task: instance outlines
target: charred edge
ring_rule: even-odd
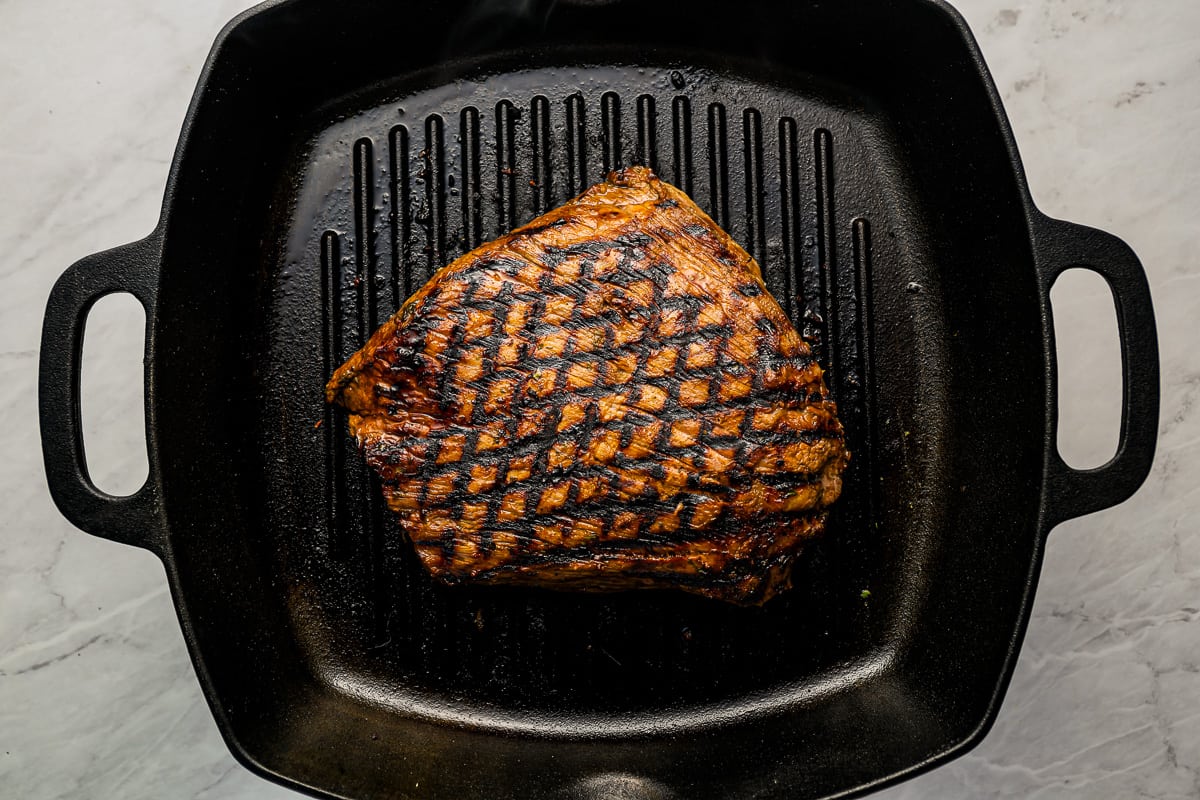
[[[603,160],[605,173],[620,169],[623,165],[621,155],[620,128],[621,124],[620,115],[620,98],[615,92],[607,92],[602,96],[601,101],[603,152]]]
[[[444,122],[440,115],[434,114],[427,118],[425,128],[425,147],[426,169],[425,181],[427,206],[429,213],[427,243],[428,252],[426,278],[430,277],[445,264],[446,243],[444,133]]]
[[[481,198],[481,159],[480,122],[478,110],[469,105],[462,110],[460,118],[460,135],[462,147],[462,211],[465,249],[470,252],[482,243]]]
[[[796,120],[785,117],[779,123],[781,207],[784,265],[784,289],[785,311],[798,329],[802,325],[796,314],[797,304],[803,305],[804,299],[798,288],[802,285],[800,279],[800,265],[802,261],[800,246],[801,238],[798,163],[798,143]]]
[[[642,95],[637,98],[637,163],[657,172],[656,129],[656,115],[654,98],[648,95]]]
[[[571,197],[580,193],[587,187],[587,168],[585,106],[582,94],[576,93],[566,99],[567,139],[568,163]]]
[[[728,146],[726,124],[726,110],[720,102],[709,105],[708,114],[709,180],[711,189],[709,214],[722,229],[727,229],[729,224],[728,197]]]
[[[673,128],[674,176],[675,185],[690,196],[692,192],[692,175],[691,150],[692,146],[690,101],[685,96],[679,96],[673,99]]]
[[[494,232],[496,236],[500,236],[516,227],[516,167],[515,142],[516,108],[507,100],[501,100],[496,107],[496,158],[498,174],[497,179],[498,194],[497,198],[498,220],[499,230]]]
[[[413,291],[411,269],[408,265],[408,255],[410,234],[409,181],[409,165],[408,160],[409,138],[407,127],[398,124],[389,131],[390,191],[392,201],[391,210],[392,262],[391,268],[393,308],[398,309],[402,303]]]
[[[531,142],[533,169],[531,201],[534,217],[549,210],[551,201],[552,172],[550,158],[550,151],[552,143],[550,131],[550,102],[545,96],[539,95],[534,97],[531,103],[530,123],[531,127]]]
[[[374,272],[375,264],[372,244],[373,234],[372,227],[374,172],[374,163],[372,142],[368,137],[357,140],[353,149],[355,239],[356,277],[359,328],[358,329],[359,345],[365,343],[371,331],[377,327],[378,311],[377,287]]]
[[[840,396],[836,374],[837,350],[836,315],[837,311],[837,279],[835,267],[835,252],[834,187],[832,143],[831,133],[825,129],[818,129],[814,135],[814,143],[816,182],[816,196],[819,219],[817,240],[823,334],[820,339],[820,356],[827,375],[827,383],[836,401]]]
[[[875,476],[876,408],[873,350],[874,338],[872,311],[872,260],[870,224],[866,219],[860,218],[853,222],[854,255],[856,267],[856,296],[858,307],[857,323],[860,390],[861,394],[865,463],[864,469],[868,485],[868,522],[873,522],[875,516],[876,480]]]
[[[763,150],[761,114],[754,108],[745,109],[743,121],[745,162],[745,181],[749,254],[756,260],[767,274],[765,234],[765,219],[763,203]]]
[[[329,538],[327,545],[330,555],[335,558],[344,558],[346,541],[342,531],[344,511],[344,450],[341,440],[345,412],[328,402],[324,406],[323,429],[323,442],[325,450],[325,488],[326,528]],[[341,278],[339,237],[332,231],[326,231],[321,238],[321,279],[323,322],[323,363],[325,380],[329,380],[340,363],[343,348],[341,328]]]

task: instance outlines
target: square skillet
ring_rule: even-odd
[[[638,3],[496,3],[270,2],[233,20],[215,43],[184,125],[157,231],[143,241],[83,259],[58,281],[47,309],[41,364],[42,431],[49,483],[63,514],[86,531],[150,549],[163,559],[198,676],[230,749],[256,773],[321,796],[356,798],[817,798],[862,793],[954,757],[979,741],[994,718],[1023,636],[1047,530],[1059,521],[1119,503],[1140,485],[1152,460],[1158,405],[1157,351],[1148,287],[1136,256],[1113,236],[1043,217],[1033,206],[998,97],[965,22],[937,0]],[[818,348],[848,431],[854,464],[828,534],[805,554],[794,591],[756,611],[665,592],[597,596],[433,586],[403,541],[321,385],[333,368],[439,266],[631,163],[644,163],[686,191],[759,260],[773,293]],[[1054,351],[1047,293],[1059,271],[1078,264],[1099,271],[1115,290],[1123,348],[1125,405],[1119,454],[1090,473],[1070,471],[1057,455]],[[78,354],[87,309],[110,291],[133,292],[147,308],[146,386],[149,483],[127,499],[102,495],[86,477],[78,417]]]

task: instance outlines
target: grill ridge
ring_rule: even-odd
[[[874,332],[873,327],[871,293],[873,285],[871,227],[867,219],[859,217],[852,223],[855,270],[855,293],[857,316],[857,381],[855,385],[857,400],[855,407],[858,423],[856,429],[864,444],[858,467],[865,475],[867,510],[867,521],[876,519],[876,504],[877,484],[875,462],[875,443],[877,439],[875,410],[876,406],[873,353]]]
[[[497,104],[495,113],[496,123],[497,202],[498,229],[492,232],[494,236],[498,236],[516,227],[516,171],[517,167],[515,146],[516,108],[509,100],[502,100]]]
[[[550,102],[544,95],[537,95],[532,99],[530,119],[531,128],[532,172],[531,184],[533,201],[532,208],[535,217],[551,209],[552,185],[551,150],[552,144],[550,129]]]
[[[582,94],[577,93],[569,96],[566,101],[568,162],[570,178],[570,191],[572,196],[579,194],[587,187],[587,145],[585,111],[585,102]]]
[[[482,244],[481,191],[481,157],[480,122],[478,109],[473,106],[467,106],[462,111],[460,117],[460,134],[462,150],[462,188],[463,232],[465,249],[469,251]]]
[[[691,109],[690,102],[686,96],[676,96],[672,102],[672,109],[674,165],[674,183],[690,196],[692,191],[692,152]]]
[[[790,117],[783,117],[779,123],[779,150],[781,205],[782,247],[784,286],[783,299],[785,309],[794,324],[803,325],[797,318],[796,306],[804,303],[799,272],[802,264],[801,233],[799,187],[798,142],[796,121]]]
[[[398,308],[403,300],[414,291],[411,270],[403,267],[408,263],[410,230],[409,187],[409,131],[404,125],[396,125],[389,132],[389,182],[391,210],[390,214],[392,265],[391,274],[393,307]]]
[[[444,122],[440,115],[434,114],[428,117],[425,125],[424,174],[427,214],[425,221],[427,231],[426,256],[426,281],[446,263],[446,255],[445,173]]]
[[[366,310],[359,313],[358,342],[364,342],[377,325],[377,290],[373,247],[374,229],[373,223],[374,201],[374,162],[372,141],[368,138],[361,138],[355,144],[353,152],[354,187],[355,261],[356,268],[355,281],[358,308]]]
[[[656,142],[656,115],[654,98],[649,95],[640,95],[637,99],[637,163],[648,167],[654,171],[658,172]]]
[[[326,404],[322,421],[325,453],[326,488],[326,522],[329,535],[328,548],[332,557],[339,559],[344,557],[349,536],[346,494],[345,465],[348,442],[342,433],[345,425],[345,412],[341,408]],[[341,291],[342,279],[340,241],[336,233],[327,230],[321,237],[321,273],[323,324],[322,328],[324,373],[327,379],[340,364],[345,350],[342,340],[342,314]]]
[[[601,110],[604,169],[605,173],[619,169],[623,166],[621,154],[621,126],[620,98],[615,92],[606,92],[601,99]]]
[[[819,217],[817,228],[818,315],[820,321],[813,327],[820,357],[827,370],[831,391],[835,392],[835,401],[839,396],[834,371],[838,354],[836,348],[837,342],[835,330],[837,306],[836,275],[834,262],[836,237],[833,201],[833,174],[832,135],[827,129],[821,128],[815,132],[814,137],[817,206]]]
[[[745,189],[748,231],[746,244],[747,250],[754,259],[765,265],[767,261],[764,211],[763,206],[764,195],[763,174],[763,149],[761,115],[755,108],[747,108],[744,113]],[[765,276],[769,278],[775,274],[774,270],[769,271],[764,267]],[[778,296],[780,286],[771,286],[772,291]]]

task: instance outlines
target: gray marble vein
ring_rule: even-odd
[[[1028,636],[997,724],[978,748],[948,765],[876,795],[881,798],[1200,798],[1200,352],[1194,330],[1200,311],[1200,3],[1188,0],[961,0],[957,4],[976,32],[1012,119],[1035,199],[1048,214],[1111,230],[1131,243],[1146,265],[1154,292],[1162,344],[1163,410],[1159,456],[1149,482],[1132,500],[1112,510],[1062,525],[1052,533]],[[118,0],[108,3],[6,0],[0,3],[0,404],[4,447],[0,472],[0,796],[18,798],[184,798],[222,800],[297,796],[237,767],[220,738],[190,665],[159,562],[145,552],[95,539],[73,529],[55,512],[44,483],[36,423],[36,376],[41,314],[50,285],[66,266],[85,254],[141,237],[153,227],[181,120],[211,41],[226,20],[248,5],[244,0]],[[1081,389],[1064,404],[1063,450],[1082,462],[1102,462],[1116,439],[1106,376],[1105,320],[1092,313],[1093,284],[1057,302],[1067,380]],[[139,418],[123,404],[98,404],[87,419],[103,449],[102,485],[138,471]],[[116,319],[98,335],[108,345],[90,352],[85,377],[99,398],[128,381],[129,358],[120,351],[138,343]]]

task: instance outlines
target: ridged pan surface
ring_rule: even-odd
[[[862,590],[879,590],[879,568],[897,556],[884,553],[874,514],[870,297],[873,261],[895,264],[901,257],[888,232],[900,189],[883,181],[835,180],[849,172],[873,175],[884,165],[867,142],[875,124],[867,114],[837,107],[834,100],[694,67],[607,65],[472,76],[363,109],[315,133],[296,156],[293,212],[278,269],[272,321],[263,428],[289,443],[275,484],[306,474],[304,488],[273,507],[284,573],[294,576],[302,599],[292,604],[294,623],[320,671],[336,672],[350,689],[388,701],[387,682],[406,681],[451,699],[464,715],[476,703],[500,721],[531,712],[633,715],[648,727],[662,710],[684,715],[693,706],[723,703],[788,682],[826,679],[850,658],[865,664],[884,657],[887,621],[897,607],[873,609]],[[687,192],[761,263],[768,286],[799,328],[814,342],[848,431],[854,466],[828,535],[807,553],[792,592],[761,610],[745,610],[661,592],[592,596],[554,592],[439,587],[419,566],[347,432],[344,416],[311,391],[417,288],[452,258],[566,201],[616,168],[643,163]],[[890,594],[894,599],[917,591],[916,580],[899,576]]]

